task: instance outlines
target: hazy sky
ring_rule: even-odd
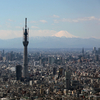
[[[82,38],[86,38],[93,37],[100,38],[100,0],[0,0],[0,39],[6,39],[18,37],[22,37],[23,33],[22,29],[24,26],[24,21],[27,16],[28,20],[28,26],[30,30],[29,35],[30,36],[51,36],[58,33],[63,34],[62,32],[69,33],[73,35],[73,36],[77,36]]]

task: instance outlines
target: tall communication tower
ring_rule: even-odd
[[[28,78],[29,77],[28,72],[28,64],[27,51],[27,47],[29,42],[28,39],[28,34],[29,28],[27,31],[27,18],[25,18],[25,31],[23,28],[23,39],[24,51],[24,55],[23,59],[24,69],[23,74],[24,78]]]

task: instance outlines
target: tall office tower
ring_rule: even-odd
[[[100,48],[98,48],[98,54],[100,54]]]
[[[57,69],[55,66],[53,69],[53,75],[56,75]]]
[[[99,61],[99,55],[95,55],[95,61]]]
[[[20,80],[22,76],[22,66],[21,65],[17,65],[16,68],[16,76],[17,80]]]
[[[42,63],[42,60],[41,55],[40,53],[39,60],[39,64],[41,67]]]
[[[96,47],[93,47],[93,51],[96,51]]]
[[[71,81],[71,72],[70,71],[66,71],[65,73],[66,81],[66,89],[70,90],[68,89],[70,89]]]
[[[49,56],[48,59],[48,64],[51,65],[53,64],[55,60],[53,56]]]
[[[59,68],[59,76],[60,78],[63,74],[63,67]]]
[[[84,57],[84,48],[82,48],[82,54]]]
[[[24,78],[28,78],[29,74],[28,76],[28,65],[27,52],[27,47],[29,42],[28,39],[28,32],[29,28],[27,31],[27,18],[25,18],[25,31],[23,28],[23,38],[24,52],[24,60],[23,58],[24,64],[24,70],[23,74]]]
[[[4,58],[4,51],[3,49],[2,55]]]
[[[97,51],[95,46],[94,48],[93,46],[93,53],[96,54],[96,50]]]

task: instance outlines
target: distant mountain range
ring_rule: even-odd
[[[28,48],[84,48],[82,47],[87,48],[91,48],[95,46],[96,47],[100,47],[100,39],[91,38],[87,39],[78,38],[74,38],[58,37],[53,36],[49,37],[30,37],[29,39],[29,43]],[[0,48],[23,48],[23,43],[22,45],[23,38],[13,38],[15,39],[1,40],[0,41]]]

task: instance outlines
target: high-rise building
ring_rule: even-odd
[[[66,89],[70,89],[71,81],[71,72],[70,71],[66,71],[65,73],[66,81]]]
[[[93,47],[93,51],[96,51],[96,47]]]
[[[28,63],[27,52],[27,48],[29,41],[28,40],[28,36],[27,23],[27,18],[25,18],[25,30],[23,30],[23,38],[24,52],[24,58],[23,56],[24,60],[23,58],[24,65],[24,69],[23,74],[24,78],[28,78],[29,77],[28,72]]]
[[[20,80],[22,76],[22,66],[21,65],[17,65],[16,68],[16,76],[17,80]]]
[[[48,64],[51,65],[53,64],[55,60],[53,56],[49,56],[48,59]]]
[[[98,48],[98,54],[100,54],[100,48]]]
[[[99,61],[99,55],[95,55],[95,61]]]
[[[4,51],[3,49],[2,55],[4,58]]]
[[[55,66],[53,69],[53,75],[56,75],[57,69]]]
[[[60,78],[63,74],[63,67],[59,68],[59,76]]]
[[[96,51],[96,47],[93,47],[93,53],[96,54],[97,50]]]
[[[84,57],[84,48],[82,48],[82,54]]]

